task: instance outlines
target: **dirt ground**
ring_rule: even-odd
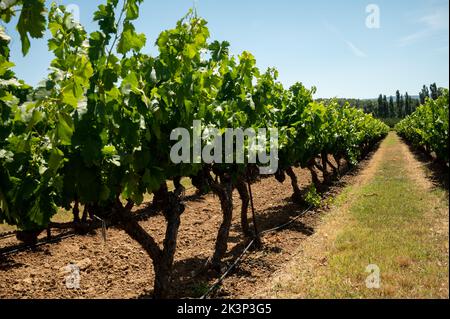
[[[41,246],[32,251],[23,252],[0,258],[0,298],[146,298],[151,296],[154,276],[151,261],[140,246],[119,229],[112,227],[107,230],[107,242],[103,241],[100,229],[94,234],[69,238],[57,243]],[[186,209],[182,217],[174,266],[172,298],[196,298],[204,294],[209,286],[217,279],[216,275],[199,271],[213,252],[216,235],[222,218],[218,198],[210,194],[197,198],[190,189],[187,193]],[[254,292],[266,285],[272,274],[288,262],[303,240],[313,234],[324,210],[316,210],[308,213],[280,231],[265,234],[262,239],[263,248],[248,254],[244,260],[225,280],[221,286],[212,296],[223,298],[252,298]],[[257,223],[260,230],[268,229],[286,222],[301,213],[305,208],[291,202],[292,190],[289,177],[281,184],[271,177],[263,179],[252,186],[257,217]],[[242,235],[240,225],[240,199],[235,190],[233,226],[231,230],[225,264],[231,264],[242,251],[247,243]],[[161,215],[154,215],[139,223],[161,243],[164,235],[165,221]],[[70,289],[66,288],[67,266],[72,263],[77,264],[81,271],[80,289]],[[295,169],[301,189],[307,187],[311,183],[309,170]],[[339,191],[341,186],[351,181],[355,172],[348,174],[329,190],[326,196],[330,196]],[[15,239],[0,239],[0,248],[10,245]],[[365,160],[358,167],[365,166]],[[137,209],[146,209],[142,206]]]

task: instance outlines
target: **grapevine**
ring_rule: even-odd
[[[340,106],[337,101],[317,102],[313,99],[315,88],[308,89],[299,82],[286,90],[278,80],[278,73],[273,67],[262,73],[257,67],[255,57],[247,51],[237,56],[230,55],[228,42],[210,41],[207,22],[192,10],[171,29],[162,32],[156,42],[159,54],[151,56],[142,52],[147,40],[144,34],[137,33],[133,23],[139,16],[140,0],[109,0],[94,13],[94,20],[98,22],[98,30],[88,34],[63,6],[53,4],[47,9],[43,0],[16,1],[14,7],[2,9],[0,17],[5,23],[9,22],[17,7],[21,8],[17,27],[21,36],[23,53],[30,49],[29,37],[40,38],[47,29],[52,34],[47,46],[54,56],[48,77],[38,86],[33,88],[18,80],[11,70],[13,64],[9,59],[10,37],[0,28],[0,220],[16,227],[34,237],[48,226],[59,208],[72,209],[75,221],[79,221],[80,206],[84,207],[83,221],[89,215],[114,220],[128,235],[139,243],[152,260],[155,272],[154,295],[158,298],[167,297],[169,288],[180,220],[184,207],[180,189],[169,191],[165,182],[183,177],[198,177],[202,185],[216,194],[221,202],[223,221],[218,231],[214,254],[210,260],[211,267],[220,270],[221,261],[226,251],[233,210],[232,191],[237,188],[244,204],[241,212],[244,234],[253,236],[248,225],[247,210],[249,199],[246,183],[256,180],[255,165],[246,161],[240,164],[173,163],[170,159],[171,148],[175,142],[169,138],[175,128],[185,128],[193,135],[193,120],[201,120],[203,129],[222,131],[226,128],[276,128],[279,133],[279,168],[275,175],[282,180],[287,173],[292,180],[295,199],[302,200],[292,166],[309,167],[316,182],[314,167],[326,172],[328,164],[338,171],[328,160],[328,154],[354,164],[389,131],[387,126],[370,115],[348,105]],[[165,239],[161,246],[133,217],[132,208],[142,203],[146,193],[158,193],[166,222]],[[441,150],[434,145],[441,142],[431,138],[430,147],[441,155]],[[251,146],[245,143],[247,153]]]

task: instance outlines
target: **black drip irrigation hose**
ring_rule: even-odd
[[[56,243],[61,241],[64,239],[72,238],[80,234],[73,230],[69,230],[58,235],[39,240],[37,243],[29,244],[23,244],[23,243],[6,247],[0,248],[0,257],[10,255],[28,250],[32,250],[36,248],[44,245]],[[91,230],[102,228],[102,238],[105,243],[106,241],[106,228],[112,224],[96,216],[94,217],[99,220],[99,224],[90,224]],[[137,218],[145,216],[145,212],[135,216]],[[10,234],[11,236],[16,234],[18,232],[14,230],[14,234]]]
[[[205,299],[215,290],[216,290],[223,281],[234,268],[242,261],[244,256],[255,242],[257,240],[260,238],[254,237],[246,247],[241,254],[233,263],[224,273],[220,278],[218,278],[208,290],[200,299]],[[261,235],[276,231],[285,227],[291,224],[307,213],[311,210],[313,206],[311,204],[307,209],[303,211],[298,215],[287,222],[278,226],[263,231],[258,234]]]
[[[9,231],[1,233],[0,234],[0,239],[4,239],[12,237],[16,235],[17,231],[15,230],[13,231]]]
[[[255,242],[256,240],[260,240],[258,236],[279,230],[291,224],[310,211],[314,207],[311,204],[307,209],[303,211],[298,215],[289,221],[273,228],[262,231],[258,234],[258,232],[255,236],[246,247],[241,254],[233,263],[224,273],[220,278],[216,280],[212,286],[208,290],[200,299],[206,299],[213,291],[219,287],[219,286],[232,270],[238,265],[240,261],[242,261],[244,256],[250,248]],[[345,175],[355,172],[360,167],[354,166],[348,169],[345,173]],[[251,195],[251,188],[249,182],[249,190]],[[363,158],[364,160],[370,152]],[[253,217],[255,216],[253,210]],[[380,142],[376,143],[379,144]]]
[[[38,247],[48,244],[59,242],[64,239],[73,237],[77,235],[75,232],[71,231],[62,234],[49,239],[44,239],[40,241],[35,244],[28,245],[24,244],[21,244],[3,248],[0,249],[0,257],[3,256],[11,255],[17,253],[29,250],[32,250]]]

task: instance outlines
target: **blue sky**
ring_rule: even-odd
[[[448,1],[442,0],[317,0],[313,1],[285,0],[270,1],[264,0],[145,0],[141,8],[141,17],[136,23],[138,31],[147,34],[147,51],[157,54],[153,45],[160,31],[174,26],[176,21],[186,13],[195,3],[199,15],[208,21],[212,40],[226,40],[230,42],[232,53],[237,54],[245,50],[254,54],[261,69],[273,66],[279,70],[281,82],[288,86],[299,80],[308,86],[317,86],[317,97],[340,97],[373,98],[379,94],[394,95],[396,89],[416,95],[423,84],[435,82],[440,86],[449,87],[449,32]],[[52,57],[48,52],[45,40],[33,40],[30,52],[25,58],[21,55],[19,38],[11,24],[6,31],[13,37],[12,59],[16,64],[15,70],[18,76],[34,86],[45,76]],[[58,3],[79,5],[81,23],[90,31],[96,30],[96,24],[92,22],[92,15],[97,5],[106,1],[79,0],[58,1]],[[366,7],[370,4],[376,4],[380,11],[380,28],[367,28],[366,23],[367,16]]]

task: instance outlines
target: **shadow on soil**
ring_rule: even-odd
[[[177,288],[173,290],[174,295],[170,296],[172,298],[198,298],[208,291],[211,282],[218,278],[218,273],[203,269],[209,259],[204,257],[193,257],[174,262],[174,265],[172,286]],[[301,205],[291,202],[291,198],[286,198],[283,204],[278,205],[257,213],[257,225],[260,231],[273,228],[283,224],[291,220],[306,209],[306,205]],[[341,171],[341,176],[348,178],[335,179],[332,183],[328,184],[323,183],[320,187],[321,192],[324,198],[338,194],[350,181],[350,177],[358,175],[366,166],[378,149],[381,143],[379,141],[369,153],[367,153],[358,165],[354,166],[345,165]],[[237,244],[232,249],[228,251],[224,259],[224,265],[229,266],[240,256],[250,240],[240,235],[237,236],[230,236],[229,242]],[[240,277],[244,277],[248,278],[252,277],[251,268],[256,267],[262,267],[266,269],[274,268],[274,266],[262,259],[246,260],[246,266],[238,265],[230,274]],[[277,231],[285,231],[286,229],[298,232],[306,236],[310,236],[315,232],[314,228],[307,226],[300,219]],[[276,246],[263,246],[258,250],[269,254],[281,252],[281,248]],[[137,298],[151,298],[152,292],[151,289]],[[242,233],[240,224],[233,224],[232,229],[241,234]],[[188,200],[201,200],[201,196],[196,196]],[[251,217],[248,223],[252,223]],[[241,213],[236,210],[235,214]]]
[[[445,190],[448,195],[449,189],[449,168],[446,164],[439,161],[417,148],[412,145],[407,141],[403,139],[401,139],[408,147],[411,152],[417,161],[419,161],[426,169],[429,173],[427,174],[427,178],[433,183],[434,187],[439,187]]]
[[[211,282],[218,278],[218,273],[204,268],[209,258],[201,257],[193,257],[174,262],[172,287],[178,287],[172,290],[174,294],[170,298],[199,298],[207,291]],[[258,227],[262,230],[268,229],[286,222],[303,211],[304,207],[291,203],[286,203],[286,205],[281,205],[275,206],[257,215]],[[240,256],[250,241],[239,234],[238,236],[230,236],[229,243],[235,243],[234,247],[228,251],[224,258],[224,266],[228,267]],[[279,231],[288,229],[292,231],[300,232],[306,236],[312,235],[315,230],[298,220]],[[251,272],[241,267],[237,266],[230,274],[241,277],[251,277]],[[268,253],[279,253],[281,248],[274,246],[264,246],[258,251],[264,251]],[[253,260],[248,264],[269,269],[272,266],[262,260],[257,261],[259,265],[254,265],[256,261]],[[151,298],[152,291],[148,291],[138,298]],[[233,225],[233,228],[239,233],[241,233],[240,225]]]
[[[7,271],[13,269],[19,268],[25,265],[21,264],[23,263],[18,263],[12,259],[8,257],[4,256],[0,256],[0,271]]]

